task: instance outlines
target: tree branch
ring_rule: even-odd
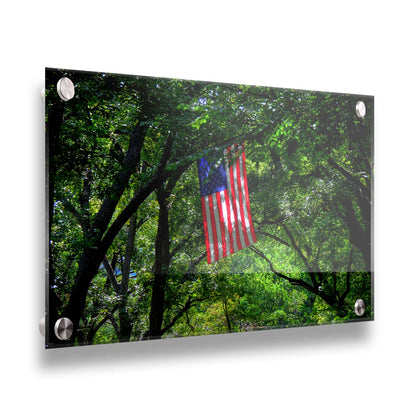
[[[206,257],[206,253],[205,252],[192,261],[190,263],[188,268],[184,274],[185,276],[190,275],[193,270],[197,264],[198,264]]]
[[[91,189],[92,173],[90,168],[86,168],[84,175],[82,192],[79,197],[79,200],[81,208],[81,215],[83,227],[87,230],[90,226],[90,199]]]
[[[284,223],[282,223],[282,225],[291,242],[292,245],[304,263],[306,268],[313,283],[314,287],[318,287],[318,284],[313,272],[313,271],[308,261],[300,248],[297,244],[292,234]]]
[[[99,210],[94,219],[91,230],[94,233],[98,232],[98,236],[102,236],[109,223],[117,205],[128,183],[131,176],[140,162],[141,149],[145,138],[146,128],[137,123],[130,135],[129,147],[127,151],[123,162],[123,166],[117,175],[112,184],[107,196],[104,200]]]
[[[280,243],[285,245],[286,246],[290,247],[290,244],[282,239],[272,234],[262,231],[257,231],[257,234],[261,234],[269,237]]]
[[[149,180],[145,186],[137,190],[136,194],[109,227],[102,240],[102,248],[105,252],[110,246],[112,242],[125,223],[126,223],[145,199],[163,183],[166,179],[175,174],[180,176],[189,166],[192,162],[188,160],[185,162],[176,166],[176,169],[169,169],[167,165],[173,143],[173,135],[169,134],[167,142],[158,167],[153,177]]]
[[[328,164],[332,167],[339,171],[342,175],[361,189],[365,193],[368,198],[371,198],[371,194],[369,188],[366,187],[363,183],[342,167],[335,162],[332,158],[328,158]]]
[[[348,294],[350,290],[350,283],[352,264],[353,258],[353,254],[354,248],[352,248],[350,254],[349,263],[347,271],[346,284],[346,288],[344,292],[340,298],[340,304],[343,304],[345,300],[345,299]]]
[[[120,295],[125,296],[127,292],[129,283],[130,275],[130,270],[133,252],[136,232],[137,216],[137,211],[130,219],[126,244],[125,253],[124,259],[122,267],[122,281],[120,287]]]
[[[72,214],[79,224],[83,230],[85,229],[84,226],[82,216],[71,202],[64,196],[63,195],[60,199],[62,204],[67,211],[71,214]]]
[[[169,256],[171,260],[177,252],[182,249],[191,238],[191,236],[188,236],[188,237],[180,241],[172,251],[171,250]]]
[[[104,266],[106,270],[110,281],[117,295],[119,294],[121,285],[118,284],[117,280],[112,267],[109,262],[107,256],[105,255],[102,263],[103,263]]]
[[[299,285],[307,289],[312,292],[316,292],[315,288],[308,283],[300,279],[295,279],[288,276],[275,270],[273,265],[271,261],[265,256],[263,252],[262,252],[257,248],[253,246],[251,246],[247,247],[264,259],[269,265],[270,269],[275,275],[284,279],[294,285]]]
[[[319,255],[322,247],[326,240],[325,239],[319,247],[318,247],[314,262],[314,268],[316,269],[318,273],[321,273],[321,271],[318,263],[319,259]]]
[[[182,308],[174,317],[169,324],[162,329],[161,332],[163,334],[173,327],[174,325],[181,316],[195,304],[199,302],[201,302],[207,299],[207,298],[192,299],[191,301],[190,297]]]
[[[93,325],[89,331],[88,330],[87,338],[88,342],[92,343],[94,337],[98,331],[105,323],[109,318],[109,314],[106,314],[97,325]]]
[[[120,328],[116,319],[113,314],[114,313],[108,313],[107,315],[107,319],[110,319],[111,323],[113,326],[116,333],[119,338],[120,334]]]
[[[335,298],[327,295],[323,292],[319,290],[319,288],[308,283],[301,279],[291,278],[282,273],[276,271],[271,261],[257,248],[253,246],[247,247],[264,259],[269,265],[271,271],[277,276],[282,278],[286,280],[293,285],[300,286],[320,297],[329,305],[332,306],[335,304]]]

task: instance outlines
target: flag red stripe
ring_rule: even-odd
[[[231,165],[229,166],[230,172],[230,183],[232,196],[231,201],[234,214],[235,227],[236,231],[236,237],[238,250],[242,250],[242,247],[239,234],[238,223],[237,209],[236,204],[234,184],[233,173],[233,166]]]
[[[201,201],[203,217],[204,232],[205,236],[205,240],[207,255],[207,261],[209,265],[211,262],[210,248],[209,237],[207,219],[206,211],[205,206],[205,198],[201,196]]]
[[[239,201],[240,207],[241,223],[243,231],[244,241],[245,239],[246,246],[249,246],[250,244],[248,237],[246,226],[244,211],[243,206],[242,194],[240,168],[240,159],[241,158],[237,157],[236,162],[237,180]]]
[[[214,253],[215,261],[219,260],[218,245],[217,233],[216,229],[214,212],[212,195],[213,194],[209,195],[209,205],[210,215],[212,230],[214,245]]]
[[[231,220],[230,203],[228,193],[227,189],[226,191],[225,189],[224,194],[226,202],[227,212],[228,225],[228,229],[230,245],[230,253],[233,254],[234,252],[234,248],[233,229]]]
[[[243,165],[244,185],[245,188],[246,202],[248,216],[250,227],[252,238],[254,243],[257,241],[256,238],[252,221],[250,205],[249,200],[248,186],[247,182],[246,169],[246,164],[245,151],[243,151],[242,155]],[[243,150],[244,148],[244,143],[243,145]]]
[[[222,258],[226,257],[226,244],[225,235],[224,218],[222,210],[222,205],[221,201],[220,192],[216,192],[216,196],[218,208],[219,219],[221,232],[222,246]]]

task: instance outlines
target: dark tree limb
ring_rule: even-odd
[[[352,183],[361,189],[367,197],[367,198],[371,198],[371,194],[370,189],[365,186],[360,180],[356,178],[349,172],[345,169],[339,165],[331,158],[328,159],[328,164],[339,172]]]
[[[90,226],[90,202],[91,188],[92,174],[91,169],[87,168],[85,169],[83,181],[83,187],[79,199],[81,210],[80,212],[82,221],[81,225],[87,230]]]
[[[61,202],[66,211],[70,213],[76,220],[81,227],[85,236],[88,231],[89,227],[89,226],[88,222],[85,222],[83,216],[68,199],[64,196],[63,195],[60,199]]]
[[[208,298],[204,298],[192,299],[191,301],[190,297],[185,304],[178,312],[171,321],[168,325],[167,325],[161,330],[162,334],[166,333],[168,330],[172,328],[175,324],[182,316],[188,310],[197,303],[201,302],[207,299]]]
[[[199,264],[205,257],[206,259],[206,254],[205,252],[201,254],[200,254],[197,258],[191,261],[188,268],[184,274],[186,276],[192,274],[192,272],[198,263]]]
[[[296,242],[294,238],[292,233],[289,231],[288,227],[284,224],[282,224],[282,226],[285,231],[291,242],[291,244],[302,260],[305,265],[307,270],[309,271],[311,269],[308,261],[300,248]]]
[[[103,261],[104,268],[106,269],[109,279],[114,290],[117,295],[119,294],[121,285],[118,282],[115,275],[113,268],[109,262],[107,257],[105,254]]]
[[[349,239],[352,245],[353,245],[359,249],[363,256],[367,270],[371,270],[371,237],[370,233],[367,229],[362,227],[356,215],[351,199],[345,198],[340,198],[339,202],[344,210],[344,219],[347,224],[349,232]]]
[[[311,291],[314,291],[314,288],[308,283],[300,279],[295,279],[288,276],[282,273],[277,271],[274,267],[273,263],[271,261],[262,251],[257,248],[253,246],[249,246],[248,248],[264,259],[269,265],[270,269],[271,270],[273,274],[286,280],[292,284],[301,286]]]
[[[107,318],[110,321],[113,326],[115,331],[118,338],[120,338],[120,328],[116,318],[115,317],[112,313],[108,313]]]
[[[159,213],[158,224],[155,243],[155,259],[153,267],[154,276],[152,289],[151,306],[149,316],[149,337],[159,337],[163,334],[161,332],[165,307],[165,294],[167,274],[171,257],[169,250],[170,241],[169,226],[169,211],[167,198],[171,195],[166,191],[163,184],[157,189],[156,194],[159,207]]]
[[[170,251],[170,258],[172,259],[176,254],[177,253],[182,249],[191,238],[191,236],[188,237],[182,240],[176,245],[174,249]]]
[[[124,259],[122,267],[122,281],[120,287],[120,295],[124,295],[127,294],[129,281],[130,277],[130,272],[132,259],[134,248],[135,237],[137,229],[136,224],[137,226],[137,213],[135,213],[130,219],[127,238]]]
[[[228,331],[230,333],[232,333],[232,328],[231,321],[229,315],[227,303],[227,299],[225,298],[223,298],[223,307],[226,320]]]
[[[109,227],[102,240],[102,246],[105,251],[109,248],[112,242],[123,226],[131,217],[144,200],[172,175],[180,175],[189,167],[192,162],[188,160],[176,166],[176,169],[166,169],[168,160],[173,143],[173,135],[169,135],[169,141],[167,144],[158,167],[154,176],[150,179],[146,185],[138,189],[136,194]]]
[[[318,247],[314,262],[314,267],[319,274],[321,271],[319,267],[319,262],[318,264],[320,252],[323,245],[325,241]]]
[[[109,191],[93,221],[92,226],[93,236],[98,237],[102,236],[106,229],[111,219],[117,205],[128,184],[131,175],[135,172],[140,160],[141,149],[145,138],[146,128],[137,123],[132,132],[131,131],[129,146],[124,159],[122,168],[117,175]]]
[[[74,334],[72,338],[76,337],[79,324],[85,305],[89,285],[97,272],[100,264],[103,260],[108,249],[116,235],[109,241],[107,241],[107,246],[103,245],[101,239],[110,222],[118,203],[128,184],[130,178],[140,161],[140,155],[147,127],[143,127],[141,123],[137,123],[130,135],[130,140],[128,149],[121,169],[114,179],[109,191],[85,236],[91,242],[91,246],[87,247],[83,252],[79,264],[79,268],[75,279],[75,283],[67,306],[64,312],[67,317],[72,320],[74,327]],[[129,216],[126,221],[130,218],[134,211]]]
[[[247,247],[250,249],[261,257],[267,262],[272,273],[276,276],[282,278],[286,280],[293,285],[300,286],[320,297],[329,305],[332,306],[336,303],[336,299],[332,296],[327,295],[316,286],[313,286],[301,279],[290,278],[290,277],[286,275],[275,270],[273,263],[268,259],[266,255],[257,248],[253,246]]]
[[[290,244],[284,240],[274,235],[267,232],[262,231],[258,231],[257,234],[265,235],[266,236],[273,239],[278,242],[288,247],[290,247]]]
[[[350,291],[350,283],[352,264],[353,258],[353,254],[354,248],[352,248],[350,253],[349,264],[347,269],[346,284],[346,288],[344,292],[340,297],[339,302],[341,305],[343,304],[346,298],[346,297]]]
[[[126,340],[130,339],[133,326],[133,323],[127,310],[128,293],[128,289],[130,278],[130,272],[131,264],[134,248],[134,244],[137,227],[137,211],[130,219],[126,244],[125,254],[122,269],[122,280],[120,286],[119,294],[120,298],[119,305],[119,340]]]
[[[94,338],[96,334],[103,325],[107,322],[109,318],[109,314],[106,314],[96,325],[92,325],[87,335],[87,341],[88,343],[92,343]]]
[[[306,257],[303,253],[301,249],[296,242],[292,234],[284,223],[282,223],[282,227],[283,227],[291,242],[291,244],[295,250],[301,258],[312,281],[315,288],[319,286],[317,281],[315,275],[314,271],[310,265],[309,262]]]

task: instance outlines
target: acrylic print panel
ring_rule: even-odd
[[[47,208],[48,251],[47,260],[46,348],[228,333],[310,325],[329,324],[373,319],[372,222],[373,140],[373,97],[331,93],[66,70],[46,69]],[[363,300],[365,307],[356,307],[357,300]]]

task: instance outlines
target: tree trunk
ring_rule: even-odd
[[[157,198],[159,205],[159,212],[158,227],[155,245],[154,279],[153,286],[151,304],[151,308],[149,316],[149,325],[148,338],[160,338],[162,334],[162,328],[165,303],[165,294],[166,278],[170,260],[169,245],[168,205],[167,200],[169,194],[162,186],[157,191]]]
[[[364,259],[366,271],[371,271],[371,237],[370,230],[365,228],[361,227],[354,211],[354,208],[350,199],[342,198],[340,202],[344,208],[345,220],[347,224],[349,232],[349,237],[350,241],[361,253]]]
[[[93,278],[96,274],[103,259],[112,241],[108,241],[104,245],[101,240],[111,220],[117,205],[128,184],[130,177],[136,169],[140,159],[141,150],[145,135],[145,129],[137,124],[131,135],[129,147],[122,168],[116,177],[107,196],[104,200],[99,211],[93,221],[87,233],[84,237],[89,242],[89,247],[85,248],[79,263],[79,266],[74,285],[69,302],[63,315],[72,321],[74,326],[74,331],[71,339],[67,343],[71,342],[75,339],[79,324],[84,308],[89,286]]]
[[[232,333],[232,329],[231,322],[229,317],[227,304],[227,300],[225,297],[223,300],[223,304],[224,312],[226,320],[228,331],[230,333]]]
[[[129,341],[133,326],[132,320],[127,310],[128,291],[130,276],[130,270],[133,252],[136,232],[137,218],[137,212],[130,219],[125,255],[125,258],[123,263],[122,278],[119,295],[121,297],[119,309],[119,322],[120,328],[119,341]]]

